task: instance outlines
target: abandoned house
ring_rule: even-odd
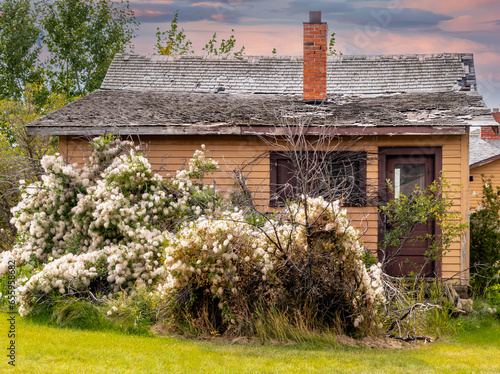
[[[59,136],[61,153],[74,162],[82,160],[82,150],[88,137],[110,133],[122,136],[133,136],[149,145],[148,156],[154,168],[166,174],[178,170],[202,143],[222,168],[215,176],[217,189],[228,190],[236,188],[231,172],[239,169],[247,178],[247,185],[260,206],[277,206],[287,196],[280,187],[290,182],[289,159],[282,145],[283,137],[300,129],[310,139],[326,134],[335,136],[334,149],[326,149],[333,157],[331,170],[338,170],[335,150],[349,148],[343,157],[354,157],[346,173],[358,192],[358,197],[342,196],[353,224],[363,232],[362,240],[367,248],[376,253],[380,233],[377,200],[367,197],[386,193],[386,179],[391,179],[394,186],[392,197],[411,191],[414,186],[426,187],[442,173],[453,185],[454,208],[467,221],[469,211],[469,126],[491,126],[492,118],[476,88],[473,55],[465,52],[422,55],[327,56],[327,25],[321,21],[321,12],[310,12],[310,21],[304,24],[304,57],[198,56],[145,56],[126,54],[116,55],[100,89],[31,123],[28,130],[30,135],[47,134]],[[425,273],[430,276],[435,274],[448,278],[457,273],[462,274],[457,284],[467,285],[468,251],[468,233],[455,241],[442,260],[427,263]],[[389,271],[396,275],[408,272],[406,259],[423,264],[428,242],[420,241],[404,249]],[[435,232],[436,224],[421,227],[421,232]],[[274,148],[269,139],[277,140]]]
[[[482,197],[482,175],[491,179],[493,186],[500,186],[500,136],[499,132],[500,114],[498,108],[493,110],[492,115],[496,122],[494,126],[487,126],[481,127],[477,134],[471,134],[470,139],[470,152],[469,159],[470,171],[471,209],[477,208],[480,204]]]

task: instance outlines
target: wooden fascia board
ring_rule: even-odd
[[[249,135],[278,136],[288,134],[290,130],[297,129],[297,134],[310,135],[367,136],[423,135],[467,135],[467,126],[375,126],[371,125],[367,126],[360,125],[350,126],[311,126],[306,129],[297,127],[231,125],[221,124],[199,125],[188,124],[177,125],[153,126],[117,126],[67,127],[63,126],[37,127],[28,127],[28,135],[83,135],[96,136],[110,133],[117,135]]]
[[[314,135],[321,135],[358,136],[377,136],[381,135],[385,136],[404,135],[467,135],[467,126],[437,126],[433,127],[429,126],[360,126],[311,126],[306,129],[302,128],[297,128],[296,134],[316,136]],[[242,128],[242,135],[250,135],[254,134],[261,135],[283,135],[288,134],[290,130],[294,130],[293,127],[254,126]]]
[[[200,126],[194,125],[176,125],[174,126],[118,126],[86,127],[28,127],[28,135],[83,135],[96,136],[105,134],[124,135],[241,135],[240,127],[234,126],[224,126],[204,125]]]
[[[483,160],[482,160],[470,165],[469,168],[470,169],[471,169],[487,164],[497,160],[500,159],[500,154]]]

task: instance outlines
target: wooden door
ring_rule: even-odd
[[[393,191],[388,191],[387,197],[389,200],[400,197],[402,195],[409,196],[418,187],[421,191],[426,188],[433,182],[435,175],[435,164],[433,155],[387,155],[386,162],[385,179],[390,179],[393,186]],[[409,241],[404,245],[397,255],[386,267],[386,271],[389,275],[398,276],[408,275],[410,272],[419,273],[423,276],[431,277],[435,275],[436,271],[435,261],[428,261],[426,256],[430,243],[430,239],[415,239],[418,237],[425,237],[426,234],[435,235],[435,222],[427,222],[429,223],[419,225],[412,234]],[[390,257],[394,254],[395,248],[389,248],[386,256]]]

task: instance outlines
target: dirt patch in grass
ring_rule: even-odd
[[[383,336],[370,336],[359,339],[352,338],[346,335],[336,335],[332,340],[342,346],[360,348],[383,349],[391,349],[398,350],[418,347],[424,345],[424,342],[411,342],[409,343]],[[206,335],[188,336],[184,334],[175,334],[166,326],[162,324],[156,324],[151,329],[152,333],[158,336],[166,336],[183,339],[192,339],[200,341],[211,341],[215,343],[232,345],[236,344],[249,345],[263,345],[259,338],[242,336],[235,337],[235,336]],[[278,345],[287,346],[301,344],[291,340],[286,342],[270,340],[265,343],[267,345]],[[333,348],[329,343],[324,346],[329,346]]]
[[[164,324],[159,323],[152,326],[151,331],[154,335],[159,336],[166,336],[174,338],[183,339],[191,339],[201,341],[213,341],[218,343],[229,344],[259,345],[261,344],[257,338],[242,336],[234,337],[236,336],[220,336],[219,334],[215,333],[212,335],[207,334],[197,335],[181,334],[177,334],[171,330],[168,326]]]
[[[417,346],[414,344],[406,343],[399,341],[386,337],[382,337],[370,336],[359,339],[355,339],[351,337],[344,335],[336,335],[336,341],[342,345],[353,347],[367,348],[388,349],[403,349]]]

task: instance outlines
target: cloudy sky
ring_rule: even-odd
[[[500,107],[500,0],[272,0],[130,0],[130,4],[141,24],[134,42],[136,53],[145,54],[154,52],[156,29],[167,30],[175,12],[179,9],[179,24],[193,43],[195,50],[198,54],[215,31],[220,38],[228,38],[234,28],[238,49],[244,44],[246,55],[270,55],[274,47],[279,55],[301,56],[302,52],[302,22],[308,21],[308,10],[322,10],[323,21],[328,23],[330,32],[336,32],[336,48],[346,54],[392,54],[458,52],[473,52],[479,89],[489,107]]]

